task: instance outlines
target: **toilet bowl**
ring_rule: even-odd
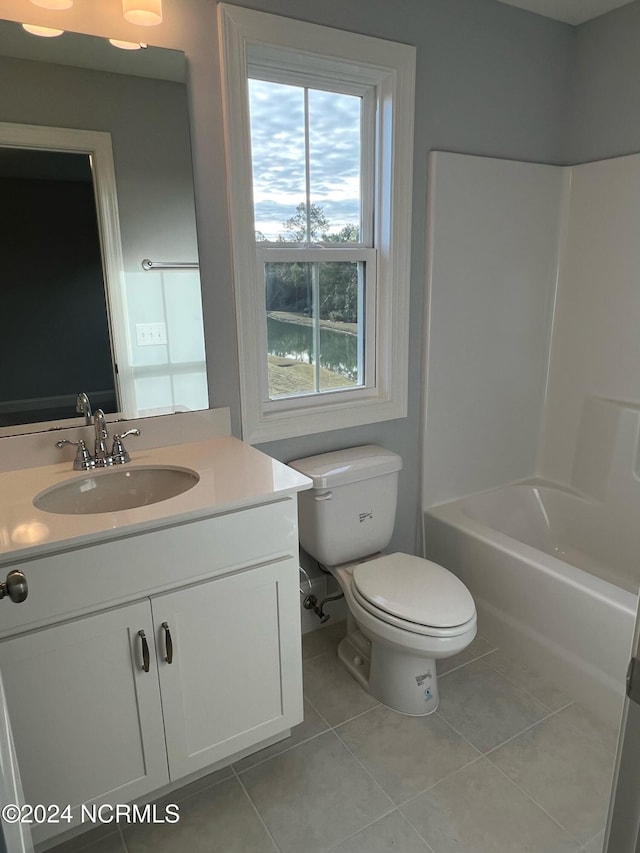
[[[463,651],[476,635],[476,615],[474,603],[465,586],[452,574],[435,563],[405,554],[397,553],[361,563],[337,567],[331,570],[345,596],[349,615],[347,635],[339,645],[338,656],[345,667],[367,691],[384,704],[402,713],[412,715],[426,715],[436,710],[439,699],[436,661]],[[419,588],[429,581],[441,585],[426,606],[420,603]],[[406,568],[411,578],[395,588],[394,578]],[[415,585],[415,578],[422,571],[425,579]],[[441,606],[445,597],[450,606],[447,610]],[[388,592],[394,593],[389,601]]]
[[[398,455],[372,444],[289,462],[290,466],[312,478],[315,487],[299,495],[299,534],[302,547],[336,578],[348,607],[347,634],[338,647],[338,658],[363,688],[388,707],[407,715],[433,714],[438,705],[436,660],[457,654],[469,645],[476,633],[476,612],[473,599],[463,583],[444,567],[422,558],[402,553],[382,554],[382,549],[389,543],[395,521],[398,473],[402,463]]]

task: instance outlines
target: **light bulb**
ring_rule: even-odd
[[[152,26],[160,24],[163,18],[162,11],[162,0],[122,0],[124,18],[129,22],[137,25],[148,26]]]
[[[33,35],[50,38],[59,36],[63,34],[64,30],[22,23],[23,29]]]

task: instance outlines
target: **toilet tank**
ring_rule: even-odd
[[[382,550],[388,545],[393,532],[397,502],[398,474],[402,467],[402,459],[398,454],[376,445],[366,445],[300,459],[287,463],[292,467],[312,479],[313,488],[299,493],[299,536],[302,547],[319,562],[327,566],[333,566],[362,558]]]

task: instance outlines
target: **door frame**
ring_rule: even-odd
[[[107,132],[68,128],[0,122],[0,147],[22,148],[85,154],[89,156],[92,172],[101,250],[108,321],[118,410],[125,417],[136,416],[136,408],[124,275],[123,257],[111,134]]]

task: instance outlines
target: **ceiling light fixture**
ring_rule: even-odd
[[[31,0],[34,6],[39,6],[44,9],[54,9],[57,11],[61,11],[65,9],[70,9],[73,5],[73,0]]]
[[[162,0],[122,0],[123,12],[124,18],[131,23],[144,26],[152,26],[160,24],[163,20],[162,9]]]
[[[65,10],[71,8],[73,5],[73,0],[31,0],[32,4],[42,8],[53,10]]]
[[[49,38],[59,36],[63,34],[64,30],[22,23],[23,29],[33,35]]]
[[[142,49],[147,47],[145,43],[127,41],[115,39],[108,39],[109,43],[113,46],[120,49],[125,50],[137,50]]]

